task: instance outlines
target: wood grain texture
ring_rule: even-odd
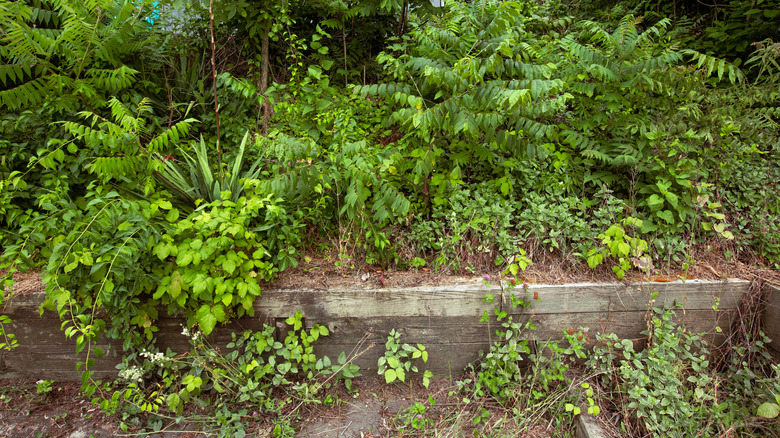
[[[575,438],[608,438],[608,436],[599,425],[597,419],[591,415],[583,413],[579,417],[577,421],[575,434]]]
[[[596,333],[615,333],[621,338],[642,340],[641,332],[647,328],[647,308],[681,303],[684,309],[676,310],[676,317],[689,331],[707,334],[710,340],[717,342],[724,336],[715,327],[726,330],[748,282],[739,280],[720,282],[692,281],[643,285],[618,283],[608,284],[532,285],[527,292],[517,287],[514,292],[526,292],[530,300],[536,292],[540,299],[527,308],[512,310],[507,290],[502,301],[501,289],[495,286],[488,288],[480,282],[425,288],[358,290],[265,290],[256,304],[256,315],[217,327],[208,339],[211,344],[224,352],[233,332],[262,329],[264,324],[277,327],[277,339],[284,338],[285,319],[300,310],[304,316],[307,330],[315,324],[327,326],[331,334],[315,343],[315,351],[335,360],[342,351],[351,356],[367,348],[355,361],[365,374],[376,372],[376,360],[384,353],[384,344],[390,331],[396,329],[401,335],[401,342],[425,345],[431,359],[423,366],[439,377],[460,376],[467,365],[477,359],[480,351],[486,351],[496,339],[495,330],[500,327],[493,314],[495,307],[508,311],[517,322],[533,317],[537,330],[524,332],[524,338],[536,341],[561,338],[564,330],[588,327],[593,338]],[[60,330],[61,324],[55,312],[46,311],[39,317],[40,293],[9,298],[4,313],[15,319],[9,330],[16,333],[20,346],[13,351],[0,353],[0,370],[35,377],[57,376],[77,380],[81,373],[75,369],[74,343],[66,339]],[[180,353],[189,350],[188,339],[181,334],[183,319],[164,318],[158,321],[158,345]],[[108,357],[95,366],[101,377],[115,375],[116,357]],[[479,322],[486,309],[492,317],[490,323]],[[486,292],[496,296],[493,304],[483,302]],[[767,327],[780,326],[780,313],[773,322],[769,321]],[[711,308],[719,300],[719,312]],[[115,343],[112,351],[122,351]],[[658,292],[653,302],[650,294]],[[776,312],[780,306],[769,307]]]
[[[764,298],[764,306],[762,318],[764,333],[773,341],[769,343],[770,351],[776,359],[780,360],[780,285],[765,283]]]

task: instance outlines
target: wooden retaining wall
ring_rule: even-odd
[[[770,351],[779,362],[780,360],[780,285],[768,283],[764,283],[764,311],[762,317],[763,325],[763,329],[766,335],[773,340],[769,344]]]
[[[691,331],[705,333],[716,343],[725,334],[742,295],[748,288],[748,282],[742,280],[712,281],[689,280],[685,282],[638,284],[603,284],[531,285],[528,295],[540,297],[527,309],[511,309],[508,293],[505,302],[501,303],[501,290],[496,286],[487,287],[480,281],[459,285],[398,289],[344,290],[264,290],[256,305],[256,318],[245,318],[225,326],[217,326],[210,339],[213,345],[226,345],[232,331],[257,330],[265,323],[284,329],[284,319],[300,310],[306,319],[306,327],[318,324],[328,326],[331,334],[317,342],[315,350],[334,359],[343,351],[349,354],[368,349],[355,360],[365,375],[376,369],[376,361],[384,352],[384,343],[391,328],[401,333],[401,342],[424,344],[429,352],[429,361],[425,367],[439,377],[458,376],[469,363],[477,359],[479,351],[488,349],[497,325],[495,318],[488,324],[479,321],[485,310],[491,312],[497,305],[514,316],[515,320],[533,317],[538,329],[525,334],[528,339],[543,340],[562,337],[562,332],[570,328],[588,327],[592,336],[598,332],[612,332],[623,338],[641,340],[640,332],[647,328],[646,318],[651,292],[658,292],[652,307],[673,306],[676,302],[684,307],[677,312],[677,319]],[[60,322],[55,313],[47,311],[40,317],[38,309],[43,296],[40,292],[9,298],[2,312],[15,320],[7,329],[18,337],[19,348],[0,353],[0,374],[51,379],[77,379],[81,373],[75,369],[74,345],[60,331]],[[159,323],[158,344],[183,353],[187,348],[186,338],[182,335],[181,319],[161,319]],[[93,369],[105,376],[115,376],[116,357],[109,357],[100,361]],[[483,302],[486,292],[495,295],[494,305]],[[717,333],[718,325],[725,333]]]

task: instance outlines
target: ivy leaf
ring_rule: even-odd
[[[182,280],[182,276],[178,271],[174,271],[171,276],[170,285],[168,291],[175,300],[181,292]]]
[[[176,262],[178,266],[183,267],[188,265],[192,262],[193,258],[193,253],[185,250],[185,251],[179,253]]]
[[[391,383],[396,380],[397,376],[396,371],[393,369],[388,369],[384,374],[385,379],[387,384]]]
[[[619,255],[623,256],[627,256],[628,255],[630,251],[630,247],[627,243],[623,242],[619,242],[618,247]]]

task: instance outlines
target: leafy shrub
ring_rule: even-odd
[[[301,403],[322,403],[325,398],[321,391],[332,384],[319,378],[326,376],[344,381],[348,389],[352,378],[360,375],[358,366],[348,362],[345,354],[341,353],[336,364],[326,356],[317,357],[313,352],[313,345],[319,338],[329,335],[327,328],[316,325],[309,330],[303,329],[301,312],[297,312],[285,321],[290,326],[283,341],[276,340],[273,327],[266,325],[259,332],[246,331],[240,334],[232,333],[232,341],[226,346],[231,351],[224,355],[208,343],[203,333],[184,328],[182,334],[188,337],[192,347],[188,353],[160,352],[151,346],[127,355],[120,366],[120,389],[93,387],[99,391],[95,400],[107,413],[121,413],[123,428],[138,427],[160,431],[163,420],[182,421],[186,405],[210,403],[221,408],[207,419],[190,418],[194,422],[201,422],[204,428],[218,427],[221,436],[245,436],[245,421],[241,420],[252,411],[259,412],[270,418],[274,425],[274,436],[282,436],[277,432],[294,430],[291,425],[293,418],[282,413],[287,401],[278,395],[280,390],[299,399]]]
[[[96,106],[103,104],[108,94],[115,94],[130,87],[138,72],[124,62],[155,40],[145,27],[144,20],[139,20],[148,10],[148,2],[100,0],[86,3],[67,0],[57,1],[0,1],[0,24],[5,29],[1,57],[9,62],[0,72],[0,80],[7,85],[0,93],[0,104],[12,110],[31,108],[45,102],[67,112],[77,110],[81,105]]]
[[[626,273],[631,269],[632,261],[636,262],[639,259],[645,259],[648,266],[643,269],[647,271],[651,262],[649,258],[645,255],[648,249],[648,245],[646,241],[638,237],[632,237],[628,232],[627,228],[631,227],[641,229],[642,221],[632,217],[627,217],[619,224],[614,224],[598,236],[602,241],[603,247],[596,249],[592,249],[586,254],[588,266],[592,269],[599,265],[607,258],[611,257],[619,263],[611,268],[619,280],[622,280]]]
[[[288,214],[278,199],[269,196],[261,197],[256,195],[249,198],[242,196],[235,201],[217,200],[195,211],[187,217],[177,222],[175,229],[165,234],[153,250],[159,261],[172,261],[164,267],[166,275],[162,277],[153,296],[156,304],[166,305],[171,313],[183,308],[191,325],[197,322],[204,333],[209,334],[218,322],[224,322],[231,316],[254,315],[253,303],[260,294],[259,282],[272,280],[279,270],[295,265],[296,248],[300,243],[300,215]],[[223,192],[222,197],[230,199],[230,192]]]
[[[493,191],[489,185],[482,184],[469,188],[457,188],[445,204],[434,208],[431,220],[419,220],[412,224],[410,240],[414,242],[418,254],[437,253],[437,258],[433,266],[452,265],[457,272],[461,272],[465,269],[472,270],[492,265],[494,260],[498,265],[519,252],[519,239],[512,235],[515,211],[512,204]]]
[[[422,344],[412,345],[404,343],[400,344],[400,334],[393,329],[388,336],[385,346],[385,354],[377,360],[378,374],[385,376],[386,383],[391,383],[397,380],[404,382],[408,373],[418,373],[418,367],[413,364],[413,360],[420,359],[425,363],[428,359],[428,352]],[[429,384],[432,373],[426,370],[423,374],[423,385],[427,388]]]
[[[655,309],[649,331],[645,332],[650,341],[646,349],[635,351],[631,340],[619,340],[614,334],[597,336],[597,343],[586,364],[600,371],[607,372],[601,382],[627,398],[625,406],[638,421],[639,427],[655,436],[713,436],[740,426],[751,414],[744,404],[759,406],[753,398],[758,387],[776,385],[774,378],[760,379],[743,364],[733,363],[728,380],[710,368],[709,353],[702,336],[689,333],[673,322],[674,311]]]
[[[134,329],[138,329],[150,338],[156,329],[150,323],[157,318],[157,311],[147,299],[158,283],[162,273],[151,255],[151,249],[172,226],[169,220],[174,218],[168,212],[172,207],[171,203],[160,198],[153,201],[124,199],[115,192],[97,190],[79,203],[84,209],[73,208],[54,217],[39,217],[38,221],[52,220],[62,231],[52,237],[52,248],[43,278],[46,289],[46,306],[56,309],[63,321],[63,329],[67,337],[75,339],[77,351],[87,350],[91,354],[92,343],[107,330],[110,337],[124,340],[126,346],[139,341],[139,335]],[[41,232],[31,228],[33,234]]]

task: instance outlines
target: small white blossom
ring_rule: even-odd
[[[141,383],[143,374],[142,370],[136,366],[132,366],[123,370],[119,373],[119,377],[128,381],[137,381]]]
[[[148,360],[153,363],[165,361],[167,359],[164,354],[165,353],[160,352],[156,353],[151,353],[145,350],[140,353],[140,355],[144,357]]]
[[[199,331],[195,331],[191,332],[187,327],[183,326],[182,327],[183,329],[181,334],[185,336],[189,337],[193,340],[198,340],[201,334]]]

